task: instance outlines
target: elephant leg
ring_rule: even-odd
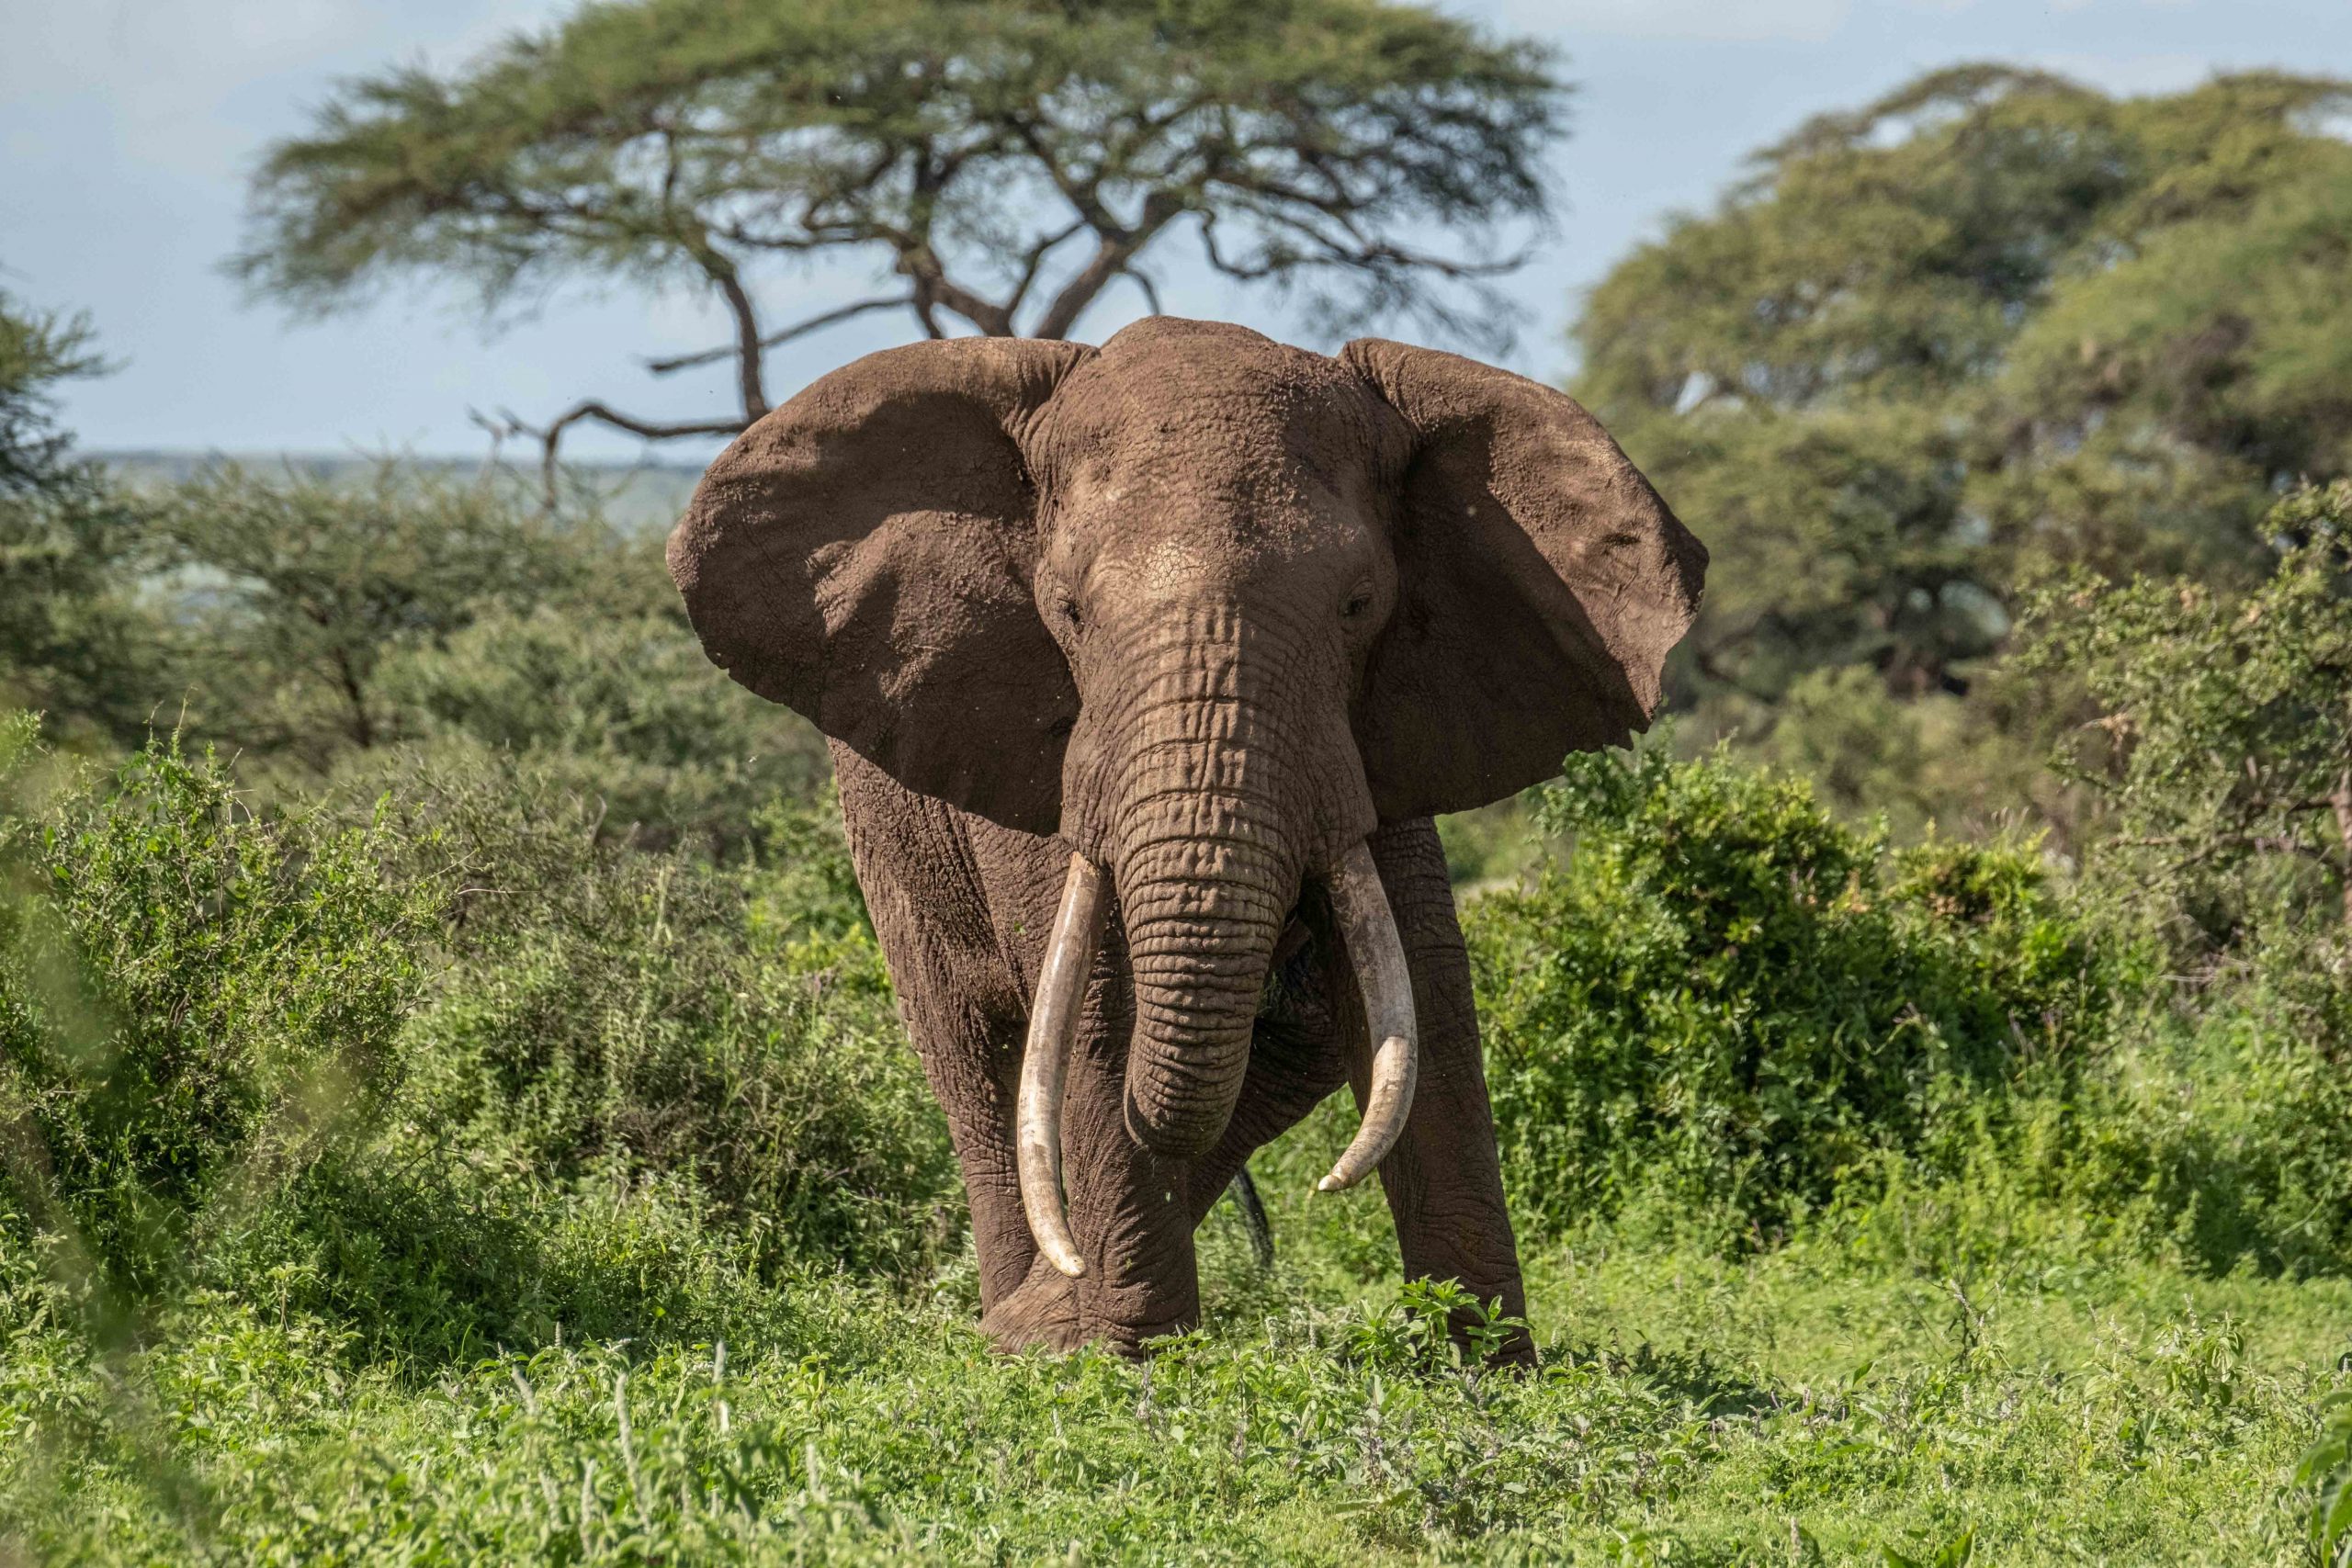
[[[901,1014],[923,1064],[926,1077],[944,1112],[967,1199],[984,1314],[1012,1293],[1026,1277],[1036,1253],[1020,1197],[1013,1136],[1019,1055],[1012,1033],[967,1017],[939,1018],[937,1010],[908,998],[901,988]]]
[[[1070,1068],[1063,1112],[1064,1179],[1070,1232],[1088,1269],[1079,1280],[1065,1279],[1041,1256],[1031,1264],[1025,1282],[985,1318],[982,1327],[1005,1348],[1040,1346],[1061,1350],[1097,1343],[1128,1354],[1139,1353],[1145,1340],[1196,1326],[1201,1316],[1186,1162],[1157,1156],[1133,1138],[1125,1123],[1125,1065],[1132,1022],[1125,961],[1114,927],[1098,961]]]
[[[951,808],[908,791],[838,742],[832,747],[845,828],[857,875],[897,993],[900,1015],[946,1120],[968,1200],[984,1312],[1012,1293],[1027,1277],[1035,1251],[1019,1195],[1012,1129],[1025,1005],[1008,970],[968,829]]]
[[[1526,1315],[1521,1273],[1502,1186],[1468,964],[1441,844],[1431,820],[1418,818],[1382,826],[1370,841],[1411,970],[1420,1055],[1419,1079],[1405,1133],[1378,1169],[1395,1223],[1407,1279],[1456,1280],[1483,1302],[1499,1300],[1505,1315]],[[1534,1345],[1523,1331],[1499,1351],[1498,1360],[1532,1364]],[[1351,1052],[1351,1074],[1360,1105],[1367,1088],[1363,1053]]]
[[[1040,969],[1069,853],[1060,841],[1016,833],[904,789],[842,745],[832,747],[853,854],[909,1029],[947,1120],[967,1191],[980,1275],[983,1330],[1006,1349],[1103,1342],[1131,1351],[1148,1337],[1188,1328],[1199,1320],[1198,1292],[1181,1168],[1164,1168],[1130,1138],[1124,1122],[1125,1066],[1132,1027],[1132,990],[1123,931],[1116,919],[1105,932],[1081,1016],[1064,1103],[1064,1163],[1072,1235],[1091,1268],[1080,1280],[1067,1280],[1039,1256],[1020,1195],[1013,1132],[1031,977]]]

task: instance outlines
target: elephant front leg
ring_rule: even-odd
[[[1419,1077],[1406,1131],[1378,1169],[1393,1216],[1407,1279],[1455,1280],[1484,1303],[1498,1300],[1504,1315],[1525,1317],[1524,1288],[1500,1175],[1466,953],[1434,824],[1424,818],[1383,826],[1371,844],[1407,954],[1419,1032]],[[1532,1337],[1521,1330],[1498,1352],[1499,1361],[1533,1364]],[[1351,1075],[1360,1105],[1366,1088],[1360,1052]]]
[[[1135,1355],[1148,1339],[1191,1329],[1200,1321],[1200,1303],[1186,1163],[1155,1156],[1130,1135],[1125,1123],[1125,1063],[1129,1032],[1124,972],[1108,957],[1093,980],[1068,1081],[1063,1117],[1064,1177],[1069,1229],[1086,1269],[1079,1279],[1064,1278],[1044,1256],[1035,1256],[1023,1284],[987,1313],[981,1326],[1000,1347],[1012,1350],[1038,1346],[1064,1351],[1093,1343]]]

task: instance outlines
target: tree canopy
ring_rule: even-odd
[[[1225,276],[1304,290],[1335,317],[1413,310],[1489,337],[1499,314],[1482,310],[1479,280],[1516,264],[1502,231],[1546,216],[1539,157],[1561,130],[1565,92],[1537,44],[1497,40],[1419,6],[1373,0],[605,0],[540,34],[514,37],[453,73],[411,66],[352,81],[322,107],[310,133],[275,145],[255,177],[246,247],[232,265],[257,292],[316,310],[351,305],[398,275],[469,280],[492,316],[526,308],[564,282],[688,288],[721,300],[734,327],[728,344],[650,364],[656,373],[731,362],[739,409],[718,420],[650,421],[587,400],[548,428],[589,418],[653,437],[734,432],[768,407],[767,351],[865,311],[906,310],[911,331],[1062,337],[1121,279],[1156,301],[1152,257],[1179,231]],[[893,283],[873,298],[787,320],[788,265],[835,253],[870,259]]]
[[[2352,472],[2352,145],[2339,134],[2352,84],[2266,73],[2224,76],[2183,94],[2119,100],[2046,73],[1980,64],[1933,73],[1855,112],[1821,116],[1754,157],[1752,173],[1710,215],[1684,217],[1615,268],[1592,294],[1578,323],[1579,389],[1715,552],[1707,609],[1690,644],[1700,682],[1733,716],[1774,709],[1808,671],[1872,666],[1897,695],[1958,690],[2007,635],[2021,583],[2053,567],[2188,573],[2225,585],[2261,578],[2270,564],[2257,525],[2280,486]]]
[[[94,464],[74,452],[71,435],[56,423],[56,393],[62,383],[104,370],[87,319],[32,309],[0,294],[0,704],[17,703],[62,716],[52,730],[75,740],[97,734],[123,739],[137,734],[153,703],[152,657],[144,622],[130,593],[138,547],[137,533]]]
[[[86,319],[29,310],[0,293],[0,494],[19,495],[39,491],[54,492],[69,488],[82,476],[70,457],[71,439],[55,423],[54,393],[62,382],[99,372],[103,365],[92,348],[92,333]]]

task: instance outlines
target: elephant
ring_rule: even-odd
[[[1151,316],[1100,345],[996,337],[933,340],[875,353],[823,377],[747,430],[707,470],[668,544],[668,565],[707,656],[750,691],[797,709],[828,737],[849,848],[910,1035],[945,1116],[969,1202],[984,1331],[1000,1348],[1104,1346],[1129,1355],[1200,1320],[1194,1230],[1250,1156],[1346,1083],[1362,1120],[1322,1190],[1380,1174],[1408,1276],[1452,1280],[1523,1319],[1523,1283],[1500,1175],[1466,953],[1432,816],[1495,802],[1555,773],[1565,753],[1626,742],[1656,712],[1666,657],[1696,615],[1707,554],[1590,413],[1558,389],[1444,352],[1364,338],[1327,357],[1234,325]],[[1497,1354],[1525,1362],[1533,1348],[1521,1330]]]

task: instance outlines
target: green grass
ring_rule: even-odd
[[[1543,1259],[1532,1308],[1554,1331],[1542,1374],[1523,1380],[1418,1368],[1386,1318],[1276,1282],[1228,1282],[1216,1326],[1140,1368],[1097,1357],[1009,1360],[990,1354],[951,1304],[906,1305],[836,1280],[785,1292],[772,1321],[734,1346],[573,1344],[413,1379],[389,1366],[345,1366],[318,1326],[240,1308],[192,1309],[114,1385],[39,1335],[13,1346],[6,1400],[12,1493],[45,1480],[69,1506],[15,1516],[21,1546],[48,1561],[424,1561],[1735,1562],[1876,1561],[1882,1547],[1922,1560],[1963,1539],[1987,1562],[2289,1562],[2300,1560],[2299,1521],[2284,1486],[2344,1340],[2342,1289],[2118,1277],[2079,1294],[2016,1287],[1961,1300],[1945,1283],[1809,1272],[1785,1256],[1744,1267],[1652,1257]]]
[[[0,1368],[0,1508],[19,1551],[38,1561],[406,1562],[1928,1562],[2293,1563],[2309,1561],[2292,1472],[2352,1342],[2352,1284],[2197,1275],[2154,1264],[2050,1254],[1964,1280],[1867,1265],[1831,1243],[1804,1241],[1744,1260],[1600,1244],[1548,1249],[1531,1259],[1531,1311],[1545,1346],[1536,1376],[1488,1376],[1428,1353],[1421,1308],[1353,1261],[1381,1228],[1376,1197],[1314,1200],[1288,1181],[1270,1192],[1284,1256],[1271,1275],[1255,1270],[1237,1222],[1220,1209],[1204,1235],[1211,1325],[1148,1362],[993,1355],[972,1329],[967,1264],[908,1292],[822,1274],[763,1288],[718,1281],[719,1337],[571,1340],[432,1367],[367,1356],[325,1319],[213,1295],[173,1306],[141,1348],[96,1356],[59,1321],[20,1316]],[[1311,1146],[1338,1135],[1342,1119],[1324,1114],[1295,1136]]]
[[[481,758],[431,760],[357,807],[255,818],[212,763],[154,751],[106,781],[40,781],[24,723],[1,734],[0,963],[0,1568],[18,1562],[1063,1562],[2264,1563],[2345,1565],[2306,1533],[2315,1498],[2352,1523],[2352,1267],[2346,1267],[2341,963],[2292,943],[2193,1009],[2147,999],[2078,910],[2019,851],[1932,845],[1892,858],[1782,785],[1691,764],[1589,780],[1576,860],[1472,911],[1491,1060],[1544,1365],[1526,1377],[1466,1367],[1443,1338],[1444,1291],[1401,1287],[1379,1197],[1312,1193],[1353,1119],[1335,1101],[1254,1162],[1280,1250],[1263,1271],[1227,1208],[1204,1227],[1204,1327],[1138,1366],[1102,1356],[1003,1358],[987,1348],[938,1123],[899,1032],[832,820],[820,809],[773,812],[742,863],[605,845],[557,783]]]

